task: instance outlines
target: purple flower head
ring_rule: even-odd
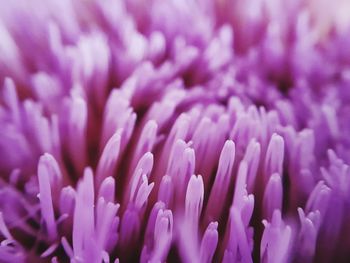
[[[350,6],[349,0],[188,0],[47,0],[0,0],[0,262],[93,262],[135,262],[150,263],[173,262],[198,263],[207,262],[268,263],[349,262],[350,256]]]

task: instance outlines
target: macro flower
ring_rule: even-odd
[[[350,4],[347,0],[149,0],[0,0],[0,262],[106,262],[174,262],[197,263],[208,262],[267,263],[348,262],[350,257]]]

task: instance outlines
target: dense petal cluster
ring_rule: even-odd
[[[0,262],[187,262],[266,262],[347,262],[350,257],[350,4],[348,0],[245,0],[84,0],[0,0],[0,237]]]

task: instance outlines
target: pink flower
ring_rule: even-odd
[[[213,0],[148,0],[76,0],[15,0],[0,2],[0,200],[0,262],[213,262],[286,262],[347,262],[350,257],[350,136],[350,17],[346,12],[349,6],[346,1],[283,0]]]

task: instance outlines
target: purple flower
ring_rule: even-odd
[[[0,2],[0,240],[0,262],[199,262],[265,262],[348,262],[350,255],[350,21],[348,0],[304,0],[231,0],[167,0],[76,0],[20,0],[4,1]]]

